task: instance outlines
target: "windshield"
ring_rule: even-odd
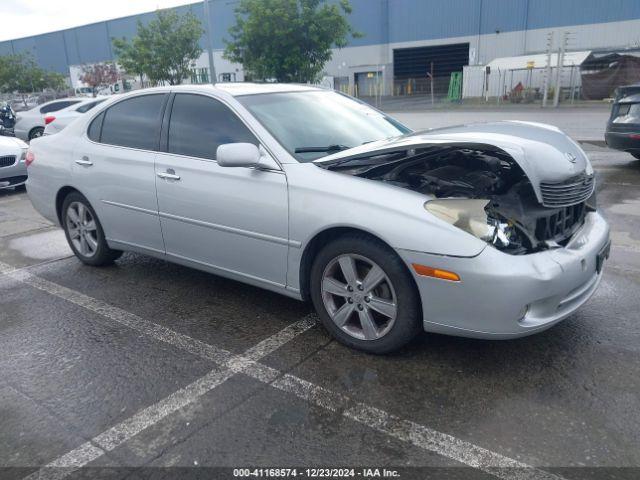
[[[345,96],[331,91],[308,91],[304,92],[274,93],[242,96],[236,97],[263,125],[298,161],[308,162],[333,153],[374,141],[402,135],[412,131],[395,120],[367,106]]]

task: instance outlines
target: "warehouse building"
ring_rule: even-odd
[[[549,49],[549,33],[554,32],[551,48],[555,52],[565,38],[567,51],[611,52],[631,52],[640,50],[640,0],[458,0],[350,0],[354,10],[350,18],[355,29],[364,34],[362,38],[353,39],[348,47],[336,52],[326,68],[327,80],[335,87],[361,95],[426,93],[433,87],[437,95],[447,91],[452,73],[463,71],[463,67],[485,65],[499,58],[543,53]],[[79,65],[114,60],[111,38],[132,37],[135,33],[138,20],[148,22],[155,14],[149,13],[111,20],[40,35],[0,42],[0,55],[28,51],[32,53],[42,67],[67,74]],[[241,66],[232,64],[222,58],[223,40],[234,21],[234,10],[237,0],[210,0],[210,8],[216,69],[219,81],[242,81],[244,77]],[[181,12],[191,11],[204,20],[203,5],[199,2],[175,9]],[[204,54],[197,62],[197,68],[206,68],[207,60]]]

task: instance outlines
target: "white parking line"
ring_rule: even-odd
[[[347,396],[327,389],[290,374],[284,373],[256,361],[263,356],[311,326],[303,321],[290,326],[247,351],[246,355],[237,355],[220,348],[189,337],[93,298],[36,276],[24,270],[16,271],[9,266],[0,262],[0,272],[31,286],[83,307],[149,336],[215,362],[224,368],[214,370],[163,400],[104,432],[77,449],[59,458],[27,478],[63,478],[73,471],[93,460],[92,455],[113,449],[144,429],[206,393],[236,373],[242,373],[326,409],[341,413],[344,417],[425,450],[437,453],[458,462],[504,479],[525,480],[558,480],[564,478],[449,435],[393,415],[381,409],[353,400]],[[52,470],[47,467],[65,467]]]

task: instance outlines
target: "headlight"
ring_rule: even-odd
[[[426,210],[442,220],[464,231],[497,247],[508,247],[516,233],[511,224],[488,216],[485,207],[489,204],[489,200],[483,199],[444,199],[428,201],[424,205]]]

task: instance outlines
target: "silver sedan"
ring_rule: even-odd
[[[420,330],[465,336],[496,339],[519,337],[547,329],[578,309],[596,291],[609,250],[609,228],[596,209],[594,172],[584,151],[573,141],[553,126],[515,122],[501,122],[413,132],[389,116],[339,93],[306,86],[284,85],[225,84],[213,86],[179,86],[138,91],[98,106],[58,134],[33,140],[28,159],[28,192],[34,206],[46,217],[64,227],[71,248],[83,263],[98,266],[114,262],[124,250],[147,254],[313,302],[324,325],[341,343],[373,353],[390,352],[409,342]]]

